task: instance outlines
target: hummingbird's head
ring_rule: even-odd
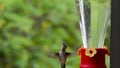
[[[67,46],[66,47],[65,43],[63,43],[62,50],[66,50]]]

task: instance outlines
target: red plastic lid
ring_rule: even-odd
[[[78,53],[81,57],[81,61],[80,68],[106,68],[105,61],[105,57],[106,53],[108,55],[110,55],[110,53],[107,48],[95,48],[96,52],[94,55],[95,56],[89,57],[91,56],[86,56],[86,49],[84,48],[80,48],[78,52]],[[90,53],[92,53],[91,50]]]

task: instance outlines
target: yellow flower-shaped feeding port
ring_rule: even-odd
[[[95,48],[91,46],[92,47],[87,48],[85,52],[85,54],[86,56],[93,57],[97,52]]]

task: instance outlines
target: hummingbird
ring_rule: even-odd
[[[66,50],[67,46],[63,43],[63,45],[60,51],[54,55],[58,55],[56,56],[58,57],[61,64],[61,68],[65,68],[66,64],[67,57],[71,55],[71,53],[66,52]]]

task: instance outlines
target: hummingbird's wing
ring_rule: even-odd
[[[55,53],[55,57],[56,55],[58,58],[59,54],[60,53]]]
[[[76,56],[77,54],[76,53],[72,53],[66,52],[66,56],[68,57],[72,56]]]
[[[68,53],[67,51],[66,55],[67,57],[71,56],[71,53]]]
[[[59,55],[59,53],[48,53],[47,56],[53,58],[57,58]]]

